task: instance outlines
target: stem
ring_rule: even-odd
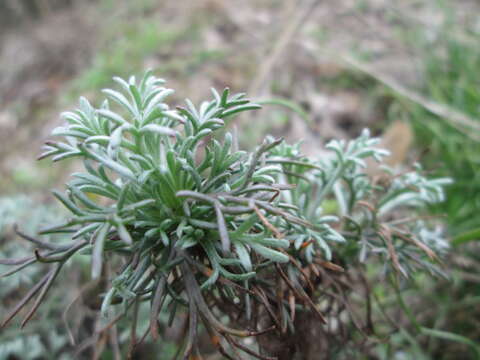
[[[422,328],[413,315],[407,305],[404,301],[396,279],[392,276],[390,278],[390,282],[395,291],[396,296],[399,303],[401,307],[414,327],[417,333],[421,333],[422,332]]]
[[[308,218],[310,219],[314,217],[316,211],[321,204],[325,197],[327,193],[331,191],[336,182],[341,176],[345,168],[345,164],[339,164],[335,170],[332,176],[327,183],[321,190],[319,194],[315,197],[314,202],[309,206],[308,213]]]

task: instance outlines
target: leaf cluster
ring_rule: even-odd
[[[253,152],[240,151],[235,138],[228,131],[219,142],[214,136],[234,114],[260,108],[240,94],[231,94],[227,88],[221,94],[212,89],[212,98],[196,107],[187,99],[185,107],[172,108],[164,101],[174,91],[164,87],[164,81],[147,72],[141,79],[115,79],[121,91],[105,89],[106,99],[98,109],[81,97],[79,109],[62,114],[67,124],[52,131],[63,140],[47,142],[41,158],[51,157],[53,162],[76,157],[83,161],[85,171],[73,173],[64,193],[53,191],[54,196],[71,212],[71,218],[61,224],[42,230],[41,234],[65,234],[72,240],[61,244],[53,244],[34,239],[38,248],[33,256],[19,261],[6,275],[12,274],[35,262],[52,264],[51,270],[33,288],[5,320],[4,325],[36,295],[35,302],[22,324],[31,318],[67,261],[78,253],[91,258],[91,276],[95,279],[105,276],[107,267],[113,266],[117,269],[104,294],[101,310],[105,316],[123,316],[135,303],[148,301],[151,308],[149,331],[155,339],[159,331],[158,319],[161,309],[169,309],[173,319],[178,308],[185,307],[189,315],[189,328],[183,348],[186,356],[197,351],[196,338],[199,319],[213,336],[219,333],[230,346],[249,352],[231,336],[250,336],[269,329],[260,329],[254,315],[260,305],[270,308],[272,300],[268,294],[275,289],[268,277],[277,272],[290,290],[288,304],[276,303],[283,320],[274,320],[276,329],[293,328],[297,301],[316,313],[322,322],[326,320],[303,289],[310,281],[303,269],[316,264],[343,272],[342,267],[334,263],[335,256],[341,256],[346,267],[374,255],[385,260],[385,270],[405,275],[418,268],[437,271],[435,250],[444,248],[444,241],[426,233],[425,227],[407,219],[393,220],[393,214],[442,200],[446,179],[431,180],[422,176],[418,168],[396,177],[386,173],[384,178],[371,179],[366,170],[368,158],[381,162],[387,152],[376,147],[378,141],[365,130],[359,138],[349,142],[334,140],[326,146],[334,156],[319,161],[301,155],[299,144],[289,145],[282,140],[268,137]],[[242,331],[228,327],[214,313],[224,316],[226,303],[240,311],[250,325]],[[226,353],[221,342],[216,342],[220,352]],[[322,209],[332,203],[334,212]]]

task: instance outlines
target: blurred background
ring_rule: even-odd
[[[196,102],[210,97],[210,87],[220,90],[228,86],[236,92],[246,92],[252,100],[266,100],[265,110],[255,113],[255,118],[240,118],[236,124],[243,147],[252,147],[266,134],[282,136],[293,142],[303,140],[303,153],[321,158],[324,143],[333,138],[349,139],[357,136],[365,126],[382,138],[382,145],[392,151],[390,165],[400,168],[420,160],[432,175],[452,177],[456,183],[448,188],[448,201],[428,211],[447,222],[452,249],[447,264],[450,280],[418,276],[406,297],[407,305],[419,323],[440,330],[431,336],[412,337],[407,330],[397,332],[374,351],[377,359],[480,359],[480,259],[478,241],[480,237],[480,120],[480,3],[475,0],[370,0],[304,1],[256,0],[233,1],[211,0],[83,0],[1,0],[0,10],[0,257],[21,257],[31,250],[13,235],[12,225],[17,222],[24,232],[32,234],[41,226],[66,216],[50,195],[49,188],[61,189],[70,172],[78,165],[73,162],[52,166],[51,161],[36,162],[36,157],[52,129],[60,124],[60,112],[74,108],[80,94],[99,104],[101,88],[112,86],[111,76],[141,75],[149,67],[175,90],[174,101],[179,104],[187,97]],[[70,359],[90,343],[71,345],[62,317],[63,311],[74,299],[75,314],[68,314],[71,328],[79,327],[92,315],[88,302],[76,296],[86,275],[82,273],[82,264],[75,264],[75,270],[63,277],[64,286],[52,293],[37,318],[21,332],[16,324],[0,331],[0,359]],[[37,267],[14,277],[0,279],[0,314],[4,314],[43,270]],[[152,350],[161,351],[165,358],[176,351],[174,330],[160,346],[146,342],[139,359],[152,359]],[[399,309],[387,309],[392,318],[408,330],[410,319]],[[101,358],[109,359],[119,356],[107,348]],[[380,288],[377,295],[386,296]]]

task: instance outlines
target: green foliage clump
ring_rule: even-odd
[[[449,179],[428,179],[421,174],[421,167],[395,177],[387,171],[373,180],[366,170],[368,158],[381,162],[387,152],[376,147],[377,142],[366,129],[359,138],[349,142],[334,140],[326,146],[334,156],[319,161],[302,156],[299,145],[288,145],[283,140],[268,137],[252,152],[240,151],[235,138],[227,132],[219,142],[214,136],[234,114],[260,108],[240,94],[232,95],[227,88],[221,94],[212,89],[213,98],[196,107],[187,99],[185,107],[171,108],[164,100],[174,91],[164,87],[164,81],[147,72],[139,81],[133,76],[127,81],[115,78],[122,91],[104,90],[107,99],[97,109],[82,97],[79,110],[63,113],[66,125],[55,129],[52,135],[64,137],[62,141],[48,141],[41,158],[50,157],[55,161],[71,158],[82,158],[85,171],[74,173],[64,194],[54,190],[54,195],[71,212],[72,217],[64,223],[42,230],[42,234],[62,233],[71,237],[70,243],[54,244],[34,239],[37,246],[34,256],[18,264],[9,275],[35,262],[52,264],[51,269],[33,288],[5,320],[4,325],[33,297],[38,296],[22,324],[31,318],[67,261],[78,253],[90,256],[92,279],[105,278],[108,285],[102,301],[101,312],[116,321],[141,302],[150,302],[150,333],[154,339],[159,335],[159,315],[162,309],[168,309],[173,320],[178,309],[185,308],[188,313],[188,330],[182,347],[186,356],[198,352],[197,335],[199,320],[212,337],[219,335],[224,339],[214,343],[225,356],[227,345],[262,357],[233,338],[257,335],[267,330],[284,334],[295,329],[295,311],[313,312],[321,322],[333,321],[316,307],[317,292],[307,293],[305,288],[318,280],[325,269],[343,273],[346,268],[370,261],[381,261],[385,273],[407,274],[418,269],[439,273],[437,254],[446,250],[446,243],[441,234],[430,231],[425,224],[409,217],[412,210],[444,200],[443,187]],[[272,326],[266,329],[260,325],[259,312],[267,308]],[[338,209],[335,214],[322,210],[327,207]],[[282,294],[276,286],[290,289]],[[226,315],[234,327],[224,321]]]

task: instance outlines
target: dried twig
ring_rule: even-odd
[[[306,21],[316,7],[321,2],[318,0],[312,0],[310,1],[306,1],[302,4],[298,6],[297,12],[292,16],[290,21],[279,36],[270,54],[262,64],[251,85],[248,92],[251,94],[256,95],[261,91],[272,71],[276,63],[301,27],[305,25]]]

